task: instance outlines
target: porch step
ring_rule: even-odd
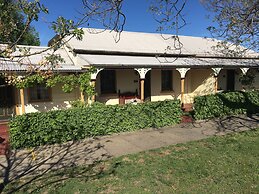
[[[8,149],[9,149],[9,138],[8,127],[8,123],[6,122],[1,122],[0,125],[0,155],[4,155],[6,154]]]

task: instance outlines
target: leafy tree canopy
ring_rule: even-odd
[[[208,29],[212,34],[215,38],[221,38],[225,41],[223,46],[221,44],[222,48],[226,48],[227,44],[230,43],[235,46],[241,45],[247,48],[239,51],[238,49],[235,51],[242,53],[248,49],[252,49],[258,52],[259,50],[259,0],[234,0],[236,1],[230,0],[200,0],[206,7],[210,12],[213,18],[213,25],[208,27]]]
[[[259,0],[200,0],[209,10],[214,19],[213,25],[208,28],[215,37],[219,37],[224,40],[218,48],[222,50],[227,55],[234,56],[245,53],[246,49],[240,50],[240,45],[244,46],[248,49],[253,49],[258,51],[259,37]],[[77,21],[69,19],[59,16],[55,21],[51,22],[50,28],[55,32],[56,36],[52,41],[51,48],[47,48],[48,50],[52,49],[53,53],[49,56],[45,57],[46,62],[54,66],[63,59],[55,55],[55,51],[65,43],[64,38],[68,37],[71,38],[75,37],[80,41],[83,37],[83,31],[81,27],[89,27],[91,21],[98,22],[106,29],[112,30],[118,32],[118,36],[115,41],[120,41],[120,32],[124,31],[124,26],[126,22],[127,15],[123,13],[123,7],[126,0],[82,0],[82,10],[81,17],[77,18]],[[39,45],[39,38],[34,28],[30,26],[31,22],[38,21],[39,13],[48,13],[48,9],[38,0],[0,0],[0,43],[4,42],[9,44],[4,48],[0,48],[0,55],[11,60],[36,54],[26,50],[19,56],[12,55],[17,48],[15,46],[19,44]],[[174,34],[173,38],[175,42],[173,50],[180,50],[183,46],[178,37],[179,30],[186,25],[183,11],[188,0],[149,0],[150,6],[150,10],[158,24],[157,31],[162,33],[167,32]],[[73,77],[63,78],[65,77],[58,77],[53,80],[66,83],[74,84],[80,82]],[[30,70],[29,75],[33,75],[35,73],[39,73],[41,77],[44,73],[40,72],[40,66],[46,65],[39,62],[38,66]],[[89,75],[81,79],[86,83],[89,83]],[[26,79],[22,83],[30,82],[31,79]],[[236,46],[236,49],[229,49],[229,46]],[[81,88],[82,91],[86,92],[87,88]],[[33,80],[36,80],[34,75]]]
[[[13,43],[25,45],[32,45],[36,46],[40,45],[40,42],[39,35],[36,31],[35,28],[30,25],[31,21],[28,20],[26,21],[23,14],[22,10],[22,4],[19,0],[19,2],[11,0],[0,0],[0,43]]]

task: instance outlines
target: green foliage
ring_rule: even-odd
[[[243,55],[245,53],[250,49],[258,52],[258,40],[259,36],[258,25],[258,0],[237,0],[233,1],[229,0],[204,0],[200,2],[202,2],[209,11],[210,15],[213,20],[212,26],[209,26],[207,29],[212,33],[213,37],[217,37],[224,40],[218,44],[218,51],[222,52],[226,55],[233,56]],[[245,47],[239,47],[240,45]]]
[[[56,50],[63,44],[62,41],[63,38],[67,36],[70,36],[70,38],[74,37],[78,40],[82,40],[84,32],[82,28],[78,28],[79,24],[80,26],[80,21],[79,23],[75,23],[73,20],[69,19],[65,19],[64,17],[60,16],[59,16],[56,21],[52,22],[51,27],[51,28],[56,34],[55,38],[52,39],[51,42],[53,49]]]
[[[91,74],[89,73],[83,73],[85,74],[80,74],[78,78],[78,81],[80,85],[80,91],[83,91],[81,92],[88,94],[86,95],[91,96],[95,95],[95,88],[94,86],[89,84],[91,79]],[[89,69],[90,72],[94,72],[96,70],[92,67],[93,68]]]
[[[78,87],[79,84],[78,75],[73,74],[67,75],[66,75],[57,74],[47,78],[46,81],[46,85],[49,87],[54,87],[56,84],[61,83],[62,85],[62,89],[65,93],[69,93],[73,91],[74,89]]]
[[[45,57],[46,62],[47,61],[52,64],[50,65],[54,68],[57,64],[61,63],[65,63],[65,61],[61,56],[60,54],[51,54]]]
[[[150,102],[136,105],[126,105],[122,106],[116,105],[112,106],[108,106],[98,103],[96,103],[91,106],[80,108],[73,108],[66,110],[51,111],[44,113],[31,113],[15,117],[10,123],[10,128],[11,144],[13,148],[33,147],[46,144],[62,143],[71,140],[76,140],[94,136],[106,135],[126,131],[130,131],[153,127],[161,127],[175,124],[180,122],[182,113],[179,100],[175,100],[173,101]]]
[[[91,96],[95,94],[94,89],[95,91],[94,86],[90,85],[91,74],[94,70],[92,69],[87,70],[89,71],[79,74],[81,75],[75,74],[71,74],[67,75],[61,74],[54,74],[48,75],[47,72],[44,74],[38,74],[40,73],[35,74],[27,75],[23,77],[17,77],[17,76],[12,79],[13,80],[12,84],[16,86],[18,88],[26,88],[31,87],[36,84],[46,83],[47,88],[48,87],[53,87],[58,84],[62,84],[62,89],[65,93],[69,93],[73,91],[74,89],[79,87],[81,91],[85,93],[89,96]]]
[[[65,18],[61,16],[60,15],[54,23],[53,21],[51,27],[55,32],[55,33],[61,36],[66,36],[70,34],[75,35],[78,40],[82,40],[83,31],[82,29],[78,29],[77,26],[73,20],[69,19],[65,19]],[[73,30],[71,32],[71,29],[75,29]]]
[[[251,87],[253,84],[255,80],[255,74],[250,72],[246,73],[248,74],[242,74],[240,78],[239,79],[240,83],[244,86],[247,87]]]
[[[76,101],[71,101],[70,103],[73,108],[83,108],[88,106],[89,105],[85,102],[80,101],[82,100],[74,100]],[[95,102],[95,104],[97,103],[99,102]]]
[[[45,82],[45,78],[42,76],[38,74],[35,74],[21,78],[20,77],[16,77],[16,81],[14,83],[16,87],[20,89],[22,88],[26,88],[31,87],[36,84],[40,84]]]
[[[240,92],[235,92],[219,93],[215,95],[209,95],[196,97],[194,101],[194,107],[195,113],[194,115],[195,119],[205,119],[217,117],[222,117],[228,115],[249,114],[254,113],[258,113],[259,111],[259,90],[254,90],[256,91]]]
[[[16,1],[10,0],[0,0],[0,36],[1,43],[12,43],[17,42],[17,44],[30,45],[40,45],[39,35],[38,34],[35,30],[35,28],[30,26],[28,20],[36,19],[37,14],[42,11],[38,6],[38,9],[36,9],[35,2],[32,2],[22,1],[18,3]],[[25,19],[25,15],[29,16],[27,17],[29,18]]]

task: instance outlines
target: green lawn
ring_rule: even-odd
[[[19,193],[28,193],[32,192],[41,193],[130,193],[213,193],[259,193],[259,129],[256,130],[223,136],[210,138],[205,140],[176,145],[132,155],[129,155],[103,162],[87,167],[73,168],[55,172],[42,176],[31,182],[27,183],[30,179],[8,184],[4,191],[9,192],[21,185]]]

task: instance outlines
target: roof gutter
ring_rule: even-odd
[[[141,68],[145,67],[150,68],[191,68],[189,67],[194,68],[220,68],[227,67],[231,68],[232,66],[225,65],[219,64],[221,65],[174,65],[170,64],[164,65],[147,65],[129,64],[126,65],[122,64],[115,64],[117,65],[111,64],[93,64],[92,66],[99,68],[113,68],[115,69],[124,67],[125,68]],[[237,66],[234,66],[240,68],[245,67],[254,68],[258,68],[258,66],[256,65],[241,65]]]
[[[248,59],[259,60],[259,57],[241,57],[223,56],[217,56],[207,55],[189,54],[181,54],[163,53],[153,53],[135,52],[116,51],[98,50],[93,50],[77,49],[73,49],[73,51],[77,54],[84,54],[101,55],[105,55],[114,56],[112,55],[121,56],[132,56],[151,57],[168,57],[187,58],[207,58],[226,59]]]
[[[73,49],[73,51],[77,54],[85,54],[102,55],[108,55],[125,56],[134,56],[151,57],[186,57],[193,57],[196,55],[188,54],[179,54],[161,53],[150,53],[138,52],[134,52],[116,51],[98,50],[93,50],[77,49]]]

